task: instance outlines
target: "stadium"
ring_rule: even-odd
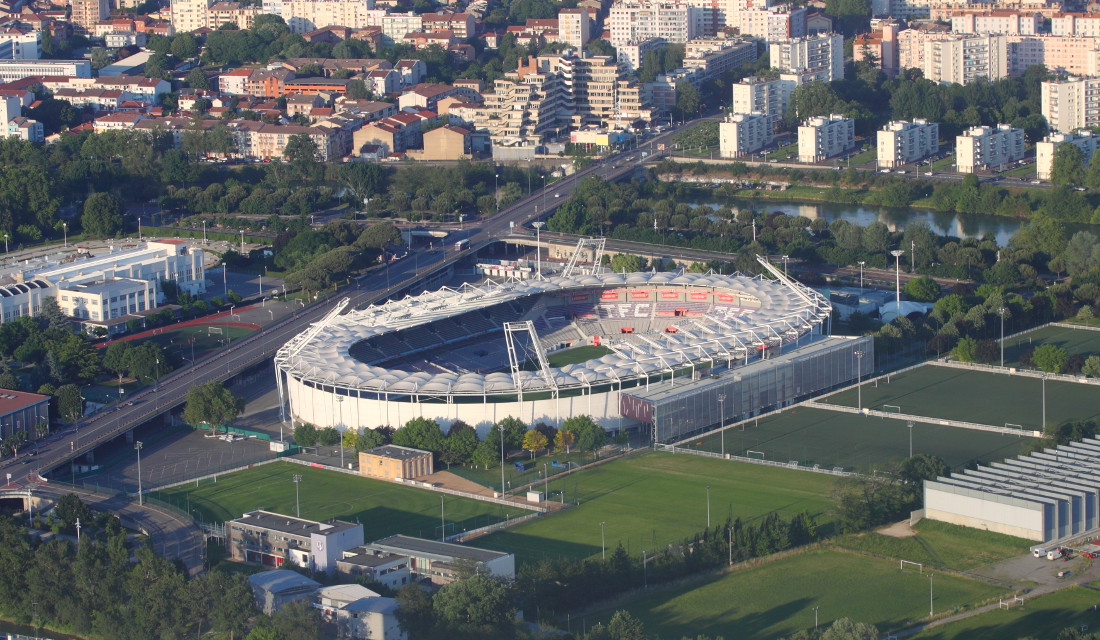
[[[484,433],[491,424],[511,415],[529,424],[557,424],[574,415],[587,414],[607,429],[654,426],[661,414],[645,396],[650,393],[687,392],[719,384],[747,387],[741,391],[732,388],[727,416],[746,415],[855,378],[860,359],[850,355],[857,349],[871,350],[868,341],[827,337],[831,308],[827,300],[763,262],[775,278],[678,272],[642,273],[582,273],[529,281],[495,282],[442,289],[345,312],[340,304],[326,318],[284,345],[275,357],[280,398],[294,421],[342,429],[401,425],[416,417],[435,419],[443,428],[460,419]],[[828,373],[775,375],[777,361],[790,370],[802,351],[837,351],[837,341],[845,353],[844,366],[828,365]],[[760,385],[750,394],[743,376],[732,374],[765,362],[776,385]],[[693,431],[709,425],[680,425],[675,431]]]

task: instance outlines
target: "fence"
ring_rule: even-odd
[[[931,365],[988,372],[1028,377],[1039,379],[1045,377],[1050,380],[1092,385],[1100,385],[1100,379],[1080,375],[1048,373],[1034,370],[1006,367],[989,364],[960,362],[944,358],[944,359],[931,362]]]
[[[733,461],[809,472],[844,477],[858,476],[859,474],[852,472],[848,472],[838,468],[829,469],[816,466],[812,467],[803,466],[794,461],[784,463],[762,459],[738,456],[731,454],[726,454],[725,459]],[[655,450],[663,451],[675,454],[684,453],[692,455],[721,459],[724,457],[719,453],[680,447],[657,443],[654,446]]]
[[[532,513],[521,516],[468,531],[458,534],[453,534],[445,538],[445,541],[452,542],[466,542],[485,535],[514,526],[532,519],[538,518],[542,514],[536,513]]]
[[[1002,426],[987,425],[962,421],[944,419],[876,410],[865,408],[861,411],[852,407],[809,402],[804,405],[809,408],[815,408],[857,414],[861,413],[868,416],[934,424],[974,430],[1021,436],[1042,437],[1042,432],[1035,430],[1016,429]]]

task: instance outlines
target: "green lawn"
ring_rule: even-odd
[[[421,489],[283,462],[275,462],[202,482],[199,486],[187,485],[159,492],[154,496],[193,513],[205,522],[225,522],[257,508],[290,515],[296,513],[294,474],[301,474],[300,493],[301,517],[318,521],[336,518],[363,524],[367,541],[399,533],[428,538],[439,538],[441,494]],[[482,526],[530,512],[448,495],[442,498],[449,534]]]
[[[594,461],[591,453],[574,451],[568,454],[557,452],[532,459],[529,453],[515,454],[507,459],[505,466],[505,486],[515,488],[541,480],[544,469],[551,479],[567,470],[566,468],[552,466],[552,462],[556,461],[563,466],[573,462],[575,467]],[[494,489],[498,489],[501,481],[500,466],[493,466],[488,469],[456,466],[448,470],[454,474]],[[551,481],[549,489],[550,498],[556,501],[560,500],[561,486]],[[527,465],[527,471],[518,471],[515,466],[518,461]]]
[[[1003,427],[1007,423],[1022,425],[1025,429],[1039,429],[1042,421],[1043,382],[1038,378],[927,365],[891,377],[889,384],[885,379],[861,386],[863,407],[942,419],[950,419]],[[1046,418],[1048,423],[1057,424],[1071,420],[1085,420],[1100,415],[1100,388],[1078,383],[1048,380],[1045,384]],[[824,398],[822,402],[853,407],[857,406],[857,390],[853,388]],[[1100,341],[1100,333],[1082,330],[1078,332]]]
[[[219,325],[215,324],[211,326],[203,325],[195,325],[174,329],[167,329],[150,337],[132,341],[136,344],[145,341],[151,341],[158,344],[167,351],[173,351],[182,359],[190,359],[192,352],[192,345],[188,340],[194,339],[194,355],[197,360],[227,346],[227,342],[231,343],[255,333],[254,329],[243,327]],[[229,316],[225,316],[221,321],[228,322],[236,322]]]
[[[814,607],[818,607],[819,625],[825,626],[842,617],[873,624],[883,633],[902,628],[926,618],[929,612],[929,578],[914,571],[899,572],[897,562],[863,557],[836,551],[821,550],[796,555],[714,578],[705,584],[674,589],[661,589],[623,606],[645,623],[647,632],[669,638],[700,634],[745,640],[773,640],[812,627],[814,623]],[[937,573],[933,579],[934,611],[941,612],[959,607],[971,607],[1003,594],[1003,589],[972,580]]]
[[[1020,356],[1026,351],[1042,344],[1052,344],[1062,347],[1071,355],[1078,354],[1085,356],[1100,354],[1100,331],[1083,328],[1072,328],[1053,326],[1046,326],[1016,337],[1006,338],[1005,343],[1005,365],[1011,367],[1017,367],[1022,366],[1019,360]]]
[[[1080,587],[1073,587],[1056,593],[1039,596],[1032,599],[1026,598],[1022,606],[1015,606],[1010,609],[998,609],[940,627],[929,629],[910,637],[921,640],[1011,640],[1027,637],[1046,639],[1056,638],[1063,629],[1070,628],[1077,629],[1087,624],[1091,633],[1100,627],[1100,614],[1092,609],[1100,600],[1100,592]]]
[[[550,367],[561,367],[572,364],[577,364],[598,358],[613,352],[606,346],[586,345],[554,352],[547,355],[548,363]]]
[[[795,406],[783,412],[745,424],[743,428],[731,428],[724,431],[725,451],[737,455],[783,462],[796,460],[803,466],[839,467],[863,471],[909,456],[910,433],[905,421]],[[998,461],[1018,454],[1022,441],[1021,437],[959,428],[925,422],[915,422],[912,432],[913,452],[940,456],[953,468],[959,468],[973,460]],[[679,445],[717,452],[721,450],[722,435],[714,433]],[[865,388],[864,401],[866,407],[868,394]]]
[[[849,161],[852,166],[868,164],[874,162],[877,157],[877,150],[872,145],[872,147],[851,156]]]
[[[914,528],[918,535],[904,538],[891,537],[872,532],[846,535],[833,539],[831,543],[842,548],[925,564],[925,569],[941,567],[958,571],[966,571],[1012,557],[1027,553],[1033,541],[971,528],[929,520],[923,520]]]
[[[578,507],[478,539],[476,545],[513,552],[521,562],[543,558],[599,556],[601,549],[601,521],[608,551],[620,543],[633,555],[645,550],[660,548],[698,532],[707,526],[707,489],[709,485],[712,524],[724,521],[729,514],[749,520],[776,510],[786,517],[805,511],[817,517],[821,529],[828,534],[835,528],[829,512],[831,505],[830,494],[836,481],[834,477],[686,455],[648,453],[614,461],[567,477],[551,484],[551,491],[564,487],[567,501],[580,502]]]
[[[788,161],[788,155],[794,156],[789,160],[793,161],[797,161],[798,155],[798,143],[794,143],[779,148],[767,154],[765,158],[769,160],[774,159],[782,161]]]
[[[955,154],[952,154],[933,162],[931,166],[934,170],[945,171],[953,170],[956,159]]]

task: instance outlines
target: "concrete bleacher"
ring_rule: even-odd
[[[412,350],[410,346],[399,338],[397,334],[388,333],[375,336],[369,340],[369,344],[383,353],[386,357],[391,358],[401,356],[406,354]]]
[[[471,334],[455,319],[447,319],[434,322],[430,325],[431,329],[445,342],[450,342],[468,337]]]
[[[442,344],[441,338],[431,332],[425,327],[414,327],[403,331],[399,334],[404,342],[408,344],[413,350],[421,350],[431,348]]]
[[[479,311],[468,313],[459,317],[459,321],[468,329],[470,333],[475,335],[492,331],[496,329],[501,329],[500,323],[496,323]]]
[[[367,341],[361,341],[349,347],[349,355],[358,360],[369,363],[374,363],[386,357],[381,351],[369,345]]]

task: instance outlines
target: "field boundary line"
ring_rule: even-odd
[[[916,415],[880,411],[868,408],[864,408],[861,412],[858,408],[839,405],[822,404],[815,402],[807,402],[805,407],[842,412],[873,417],[888,418],[975,430],[1014,435],[1027,435],[1031,437],[1042,437],[1042,432],[1033,430],[1020,430],[997,426]]]
[[[1054,322],[1047,325],[1076,330],[1083,330],[1100,332],[1100,327],[1096,327],[1084,325],[1078,325],[1070,323],[1060,322]]]
[[[859,476],[858,473],[820,467],[814,468],[788,462],[781,462],[755,458],[739,456],[727,453],[724,459],[737,462],[744,462],[764,466],[804,471],[829,475],[846,477]],[[681,453],[718,459],[723,459],[721,453],[700,450],[659,443],[655,443],[654,450],[677,454]]]
[[[961,369],[1028,377],[1039,379],[1046,377],[1051,380],[1076,383],[1095,386],[1100,385],[1100,379],[1077,375],[1048,373],[1032,370],[977,363],[968,363],[945,359],[933,361],[929,365]]]

